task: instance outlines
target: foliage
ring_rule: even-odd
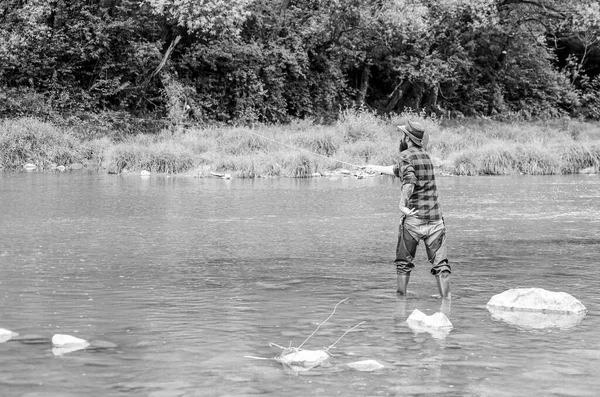
[[[251,126],[260,123],[287,123],[295,119],[308,119],[321,124],[334,124],[340,115],[350,143],[364,134],[376,136],[383,131],[350,130],[347,110],[358,106],[378,114],[391,115],[409,111],[442,117],[485,116],[506,120],[573,117],[600,119],[600,7],[596,0],[542,0],[536,1],[514,0],[331,0],[146,0],[86,1],[0,0],[0,117],[32,116],[57,123],[66,120],[84,119],[79,115],[125,114],[132,119],[161,120],[175,131],[189,125],[225,124]],[[125,120],[127,136],[141,132]]]

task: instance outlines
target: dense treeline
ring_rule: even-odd
[[[295,117],[326,121],[337,116],[341,109],[359,105],[382,113],[399,112],[409,109],[449,116],[483,115],[504,118],[574,117],[600,119],[600,6],[596,0],[337,0],[0,0],[0,117],[34,116],[52,120],[75,121],[116,119],[165,120],[171,123],[225,123],[286,122]]]

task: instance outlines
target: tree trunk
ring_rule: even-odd
[[[166,51],[161,61],[157,67],[152,73],[144,82],[141,86],[146,86],[149,84],[153,77],[157,75],[162,69],[166,64],[170,55],[174,48],[182,38],[179,34],[171,43],[167,50]]]
[[[366,98],[369,85],[370,71],[370,65],[363,65],[360,84],[359,93],[357,100],[358,105],[364,105],[365,103]]]
[[[395,109],[397,105],[403,98],[408,89],[410,88],[411,84],[408,80],[405,80],[395,88],[393,92],[390,96],[390,100],[388,102],[385,107],[385,112],[389,112]]]
[[[283,0],[281,5],[280,12],[280,17],[283,17],[284,14],[289,7],[290,3],[291,0]]]
[[[426,98],[426,102],[425,102],[424,106],[426,110],[429,114],[438,114],[440,113],[437,102],[438,101],[439,89],[439,85],[436,84],[436,85],[429,90],[428,91]]]

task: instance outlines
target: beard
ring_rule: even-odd
[[[408,143],[404,140],[400,142],[400,146],[399,148],[400,152],[402,152],[408,149]]]

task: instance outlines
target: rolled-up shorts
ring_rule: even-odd
[[[414,216],[409,216],[403,218],[400,222],[395,262],[396,268],[398,274],[407,274],[415,267],[414,262],[417,246],[421,240],[424,242],[428,259],[432,265],[431,274],[436,275],[444,271],[451,272],[451,268],[448,262],[446,240],[446,229],[443,219],[433,221],[420,219]]]

